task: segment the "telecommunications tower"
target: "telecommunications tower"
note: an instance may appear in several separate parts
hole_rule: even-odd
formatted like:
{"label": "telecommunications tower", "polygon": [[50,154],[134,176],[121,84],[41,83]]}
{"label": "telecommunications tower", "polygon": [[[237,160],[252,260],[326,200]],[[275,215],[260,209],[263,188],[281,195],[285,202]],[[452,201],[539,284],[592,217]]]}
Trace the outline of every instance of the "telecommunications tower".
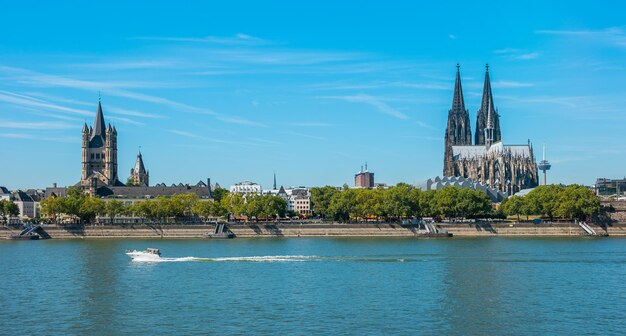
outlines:
{"label": "telecommunications tower", "polygon": [[546,148],[544,143],[543,148],[543,157],[542,161],[540,161],[538,165],[538,169],[543,172],[543,185],[546,185],[547,177],[546,179],[547,173],[547,171],[551,169],[551,165],[546,159]]}

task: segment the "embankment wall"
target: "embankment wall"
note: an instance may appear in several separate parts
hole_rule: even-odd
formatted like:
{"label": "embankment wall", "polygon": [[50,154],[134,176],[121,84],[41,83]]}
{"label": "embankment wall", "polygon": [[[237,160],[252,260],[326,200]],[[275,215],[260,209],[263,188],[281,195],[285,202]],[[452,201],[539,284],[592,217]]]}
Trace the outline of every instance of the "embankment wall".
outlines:
{"label": "embankment wall", "polygon": [[[255,223],[228,225],[229,229],[238,237],[419,237],[418,230],[414,226],[385,223],[345,224],[334,223],[330,224],[292,224]],[[198,239],[203,238],[214,229],[214,225],[142,225],[90,226],[47,226],[43,228],[53,239],[94,238],[139,238]],[[495,224],[485,223],[459,224],[443,224],[438,226],[447,230],[456,237],[487,236],[584,236],[585,232],[575,223],[541,224]],[[626,236],[626,223],[610,226],[605,229],[595,225],[589,225],[599,234],[607,233],[611,236]],[[20,233],[18,228],[0,227],[0,238],[5,238],[14,233]]]}

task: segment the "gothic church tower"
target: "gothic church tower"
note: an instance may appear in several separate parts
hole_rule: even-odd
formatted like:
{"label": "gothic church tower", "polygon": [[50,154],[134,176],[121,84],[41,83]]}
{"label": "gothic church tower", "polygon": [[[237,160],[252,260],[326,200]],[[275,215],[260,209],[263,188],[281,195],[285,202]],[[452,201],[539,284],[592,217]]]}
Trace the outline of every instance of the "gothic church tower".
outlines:
{"label": "gothic church tower", "polygon": [[445,136],[445,146],[444,163],[443,176],[455,176],[454,165],[452,153],[452,146],[459,145],[472,145],[471,132],[471,127],[469,119],[469,111],[465,108],[461,82],[460,73],[460,67],[457,63],[456,81],[454,90],[452,108],[449,110],[447,126]]}
{"label": "gothic church tower", "polygon": [[481,106],[478,112],[475,133],[475,145],[485,145],[485,130],[488,116],[490,109],[493,113],[492,117],[493,127],[493,143],[501,142],[501,135],[499,119],[499,115],[493,104],[493,99],[489,73],[489,67],[487,63]]}

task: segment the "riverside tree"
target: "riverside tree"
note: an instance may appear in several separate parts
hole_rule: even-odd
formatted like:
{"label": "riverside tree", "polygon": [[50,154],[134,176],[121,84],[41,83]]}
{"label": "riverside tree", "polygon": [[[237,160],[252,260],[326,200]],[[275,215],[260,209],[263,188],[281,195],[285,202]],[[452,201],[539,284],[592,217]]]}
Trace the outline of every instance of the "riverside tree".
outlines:
{"label": "riverside tree", "polygon": [[7,217],[16,216],[20,215],[19,214],[19,208],[14,202],[7,200],[2,199],[4,200],[0,200],[0,213],[3,220],[3,221],[7,219]]}
{"label": "riverside tree", "polygon": [[600,209],[600,202],[597,196],[590,190],[584,186],[576,185],[571,185],[566,187],[555,185],[539,186],[526,195],[521,197],[517,196],[510,197],[503,203],[502,208],[505,214],[510,215],[517,215],[519,220],[519,214],[528,216],[533,215],[545,216],[551,220],[557,217],[568,219],[587,220],[598,214]]}

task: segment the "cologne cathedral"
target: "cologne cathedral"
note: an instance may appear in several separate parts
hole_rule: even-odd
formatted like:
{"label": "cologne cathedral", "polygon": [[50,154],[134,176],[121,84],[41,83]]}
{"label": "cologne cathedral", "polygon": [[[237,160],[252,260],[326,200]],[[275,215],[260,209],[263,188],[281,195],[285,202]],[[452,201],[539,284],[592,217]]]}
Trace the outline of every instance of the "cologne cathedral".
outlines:
{"label": "cologne cathedral", "polygon": [[488,65],[487,64],[481,105],[478,111],[474,144],[472,144],[471,128],[469,116],[469,112],[465,107],[460,76],[459,64],[457,64],[456,78],[452,106],[448,113],[448,119],[445,137],[444,167],[443,172],[444,176],[458,176],[468,178],[511,195],[523,189],[532,188],[538,185],[538,173],[531,142],[521,145],[504,145],[502,142],[498,110],[494,108]]}

